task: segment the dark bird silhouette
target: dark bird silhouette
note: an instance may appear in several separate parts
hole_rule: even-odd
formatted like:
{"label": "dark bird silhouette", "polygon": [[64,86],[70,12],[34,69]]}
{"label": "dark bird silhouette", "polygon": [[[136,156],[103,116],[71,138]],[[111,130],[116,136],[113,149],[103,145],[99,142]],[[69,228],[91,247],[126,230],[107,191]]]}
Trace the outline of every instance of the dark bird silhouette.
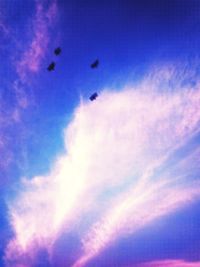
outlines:
{"label": "dark bird silhouette", "polygon": [[96,99],[98,96],[98,94],[96,92],[92,94],[89,99],[92,101]]}
{"label": "dark bird silhouette", "polygon": [[55,62],[53,62],[48,66],[47,70],[49,71],[53,71],[55,68]]}
{"label": "dark bird silhouette", "polygon": [[97,59],[89,66],[92,68],[97,68],[99,64],[99,60]]}
{"label": "dark bird silhouette", "polygon": [[62,48],[58,47],[54,50],[54,52],[56,56],[60,54],[61,53],[61,49]]}

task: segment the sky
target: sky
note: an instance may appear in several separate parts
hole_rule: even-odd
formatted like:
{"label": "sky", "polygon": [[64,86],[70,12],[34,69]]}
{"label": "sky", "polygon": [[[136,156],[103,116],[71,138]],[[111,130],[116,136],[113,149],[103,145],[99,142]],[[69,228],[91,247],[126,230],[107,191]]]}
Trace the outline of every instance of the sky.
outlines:
{"label": "sky", "polygon": [[[103,0],[99,1],[85,0],[0,0],[0,55],[1,59],[0,76],[0,154],[0,266],[5,267],[200,267],[200,149],[199,145],[200,135],[200,2],[196,0]],[[56,64],[54,71],[48,72],[47,67],[53,60]],[[99,66],[93,70],[90,66],[98,58]],[[88,98],[95,92],[99,94],[93,102]],[[61,46],[61,54],[56,56],[53,50]]]}

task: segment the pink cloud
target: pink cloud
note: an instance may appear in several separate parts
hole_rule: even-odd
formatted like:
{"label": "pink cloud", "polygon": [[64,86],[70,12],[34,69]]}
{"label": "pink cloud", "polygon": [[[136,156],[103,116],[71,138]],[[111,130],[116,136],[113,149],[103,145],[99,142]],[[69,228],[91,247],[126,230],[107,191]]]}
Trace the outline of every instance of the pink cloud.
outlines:
{"label": "pink cloud", "polygon": [[144,263],[139,265],[139,267],[198,267],[200,266],[200,262],[189,262],[182,260],[164,260],[160,261],[156,261]]}
{"label": "pink cloud", "polygon": [[21,81],[25,81],[29,73],[35,73],[39,71],[40,66],[41,62],[45,55],[47,50],[50,38],[50,27],[54,24],[57,13],[57,5],[55,0],[53,0],[50,5],[48,9],[46,9],[44,3],[41,1],[36,1],[36,12],[32,23],[33,25],[33,38],[30,43],[27,49],[23,54],[21,58],[17,63],[17,72],[19,76]]}
{"label": "pink cloud", "polygon": [[19,60],[15,62],[16,66],[16,70],[18,75],[18,79],[13,82],[13,87],[16,99],[17,105],[17,113],[15,108],[13,112],[13,119],[18,123],[21,119],[21,111],[33,104],[34,100],[33,93],[27,87],[30,82],[30,74],[38,72],[40,68],[42,61],[44,58],[48,49],[50,38],[50,31],[55,24],[58,12],[57,4],[57,0],[51,0],[48,6],[44,5],[48,3],[41,1],[35,0],[36,10],[30,25],[31,29],[30,30],[32,38],[29,43]]}
{"label": "pink cloud", "polygon": [[10,34],[9,33],[9,29],[7,25],[1,20],[0,21],[0,30],[6,35]]}
{"label": "pink cloud", "polygon": [[0,12],[0,32],[1,32],[6,36],[8,36],[10,32],[10,28],[5,21],[5,17],[3,12],[3,8],[4,7],[0,6],[1,11]]}

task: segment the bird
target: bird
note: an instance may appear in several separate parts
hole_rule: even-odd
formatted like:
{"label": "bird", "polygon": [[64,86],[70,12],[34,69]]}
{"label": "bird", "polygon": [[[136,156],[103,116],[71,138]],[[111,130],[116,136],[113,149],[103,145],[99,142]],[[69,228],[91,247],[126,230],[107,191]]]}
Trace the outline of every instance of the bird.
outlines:
{"label": "bird", "polygon": [[89,66],[94,69],[95,68],[97,68],[99,64],[99,60],[97,59]]}
{"label": "bird", "polygon": [[48,66],[47,70],[49,71],[53,71],[55,68],[55,62],[50,62],[52,63]]}
{"label": "bird", "polygon": [[62,48],[58,47],[54,50],[54,54],[57,56],[61,53],[61,49]]}
{"label": "bird", "polygon": [[89,99],[92,101],[96,99],[98,96],[98,94],[96,92],[92,94]]}

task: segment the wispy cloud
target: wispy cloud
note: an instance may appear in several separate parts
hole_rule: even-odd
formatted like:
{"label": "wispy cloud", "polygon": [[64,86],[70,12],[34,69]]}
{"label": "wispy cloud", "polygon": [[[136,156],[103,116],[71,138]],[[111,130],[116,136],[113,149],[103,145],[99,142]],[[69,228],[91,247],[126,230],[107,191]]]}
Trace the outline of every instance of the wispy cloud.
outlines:
{"label": "wispy cloud", "polygon": [[4,22],[1,18],[0,21],[0,31],[3,32],[4,35],[8,36],[9,32],[9,28],[7,24],[6,26],[6,22],[5,24]]}
{"label": "wispy cloud", "polygon": [[197,198],[200,192],[200,188],[196,189],[175,190],[166,186],[156,183],[156,186],[151,186],[146,183],[146,188],[137,188],[137,193],[134,191],[130,192],[129,198],[121,199],[121,203],[114,203],[117,205],[107,213],[105,217],[92,227],[92,229],[83,241],[83,245],[85,253],[73,266],[84,266],[87,262],[89,260],[98,254],[117,238],[128,234],[132,234],[136,231],[154,220],[179,208],[185,204],[186,205],[196,198]]}
{"label": "wispy cloud", "polygon": [[[24,137],[24,126],[22,126],[23,122],[24,111],[31,107],[36,104],[35,102],[35,98],[33,82],[33,75],[39,72],[42,62],[48,50],[48,47],[52,37],[51,31],[57,24],[58,12],[57,1],[55,0],[46,1],[44,0],[41,1],[35,0],[33,4],[35,4],[35,8],[33,11],[33,16],[25,22],[27,32],[24,34],[27,34],[25,41],[17,34],[12,34],[12,30],[10,34],[14,40],[13,44],[15,48],[10,52],[11,56],[11,60],[18,76],[12,81],[12,85],[7,89],[11,91],[12,99],[12,106],[9,102],[9,106],[10,112],[8,117],[7,115],[7,121],[9,121],[11,125],[15,125],[17,134],[16,139],[19,139],[16,142],[20,143]],[[23,151],[25,147],[21,147],[21,151]],[[11,154],[13,153],[14,149],[12,149]],[[7,146],[7,150],[11,149]],[[0,21],[0,28],[1,26],[1,19]],[[23,33],[19,31],[21,35]],[[19,52],[19,47],[21,49]]]}
{"label": "wispy cloud", "polygon": [[196,267],[200,266],[200,262],[189,262],[182,260],[165,260],[161,261],[156,261],[144,263],[138,266],[143,267]]}
{"label": "wispy cloud", "polygon": [[1,7],[0,5],[1,9],[0,14],[0,33],[3,33],[3,36],[8,37],[6,36],[10,35],[10,28],[8,24],[9,23],[6,23],[5,15],[4,12],[4,8],[2,7],[2,3],[0,3]]}
{"label": "wispy cloud", "polygon": [[[83,266],[92,258],[99,254],[113,242],[124,235],[132,234],[140,228],[155,220],[181,207],[189,204],[199,197],[200,189],[199,182],[194,177],[194,170],[199,171],[199,151],[196,147],[191,145],[199,131],[200,109],[200,89],[198,80],[195,88],[185,86],[180,90],[180,80],[185,77],[177,77],[177,71],[172,72],[165,69],[161,72],[157,71],[136,86],[128,86],[119,92],[107,89],[103,91],[97,101],[89,103],[83,102],[75,111],[73,119],[64,132],[66,152],[58,158],[52,167],[51,172],[45,176],[34,177],[30,180],[23,178],[21,189],[15,200],[9,204],[10,221],[14,231],[15,235],[8,245],[6,253],[7,262],[27,264],[39,247],[45,247],[50,251],[55,240],[64,232],[76,231],[76,224],[82,239],[81,257],[72,266]],[[163,90],[162,86],[166,86],[166,81],[170,81],[179,88],[175,90],[169,90],[169,86]],[[87,223],[82,227],[85,218],[90,218]],[[162,84],[161,80],[164,72],[166,78]],[[192,171],[188,166],[193,163]]]}
{"label": "wispy cloud", "polygon": [[42,60],[45,57],[49,42],[50,38],[50,30],[52,25],[55,20],[57,13],[57,5],[55,0],[53,0],[47,9],[44,1],[36,1],[36,12],[33,19],[32,24],[33,25],[32,34],[33,37],[29,44],[27,48],[23,53],[20,59],[17,63],[16,68],[21,81],[25,81],[30,73],[35,73],[39,71],[40,65]]}

